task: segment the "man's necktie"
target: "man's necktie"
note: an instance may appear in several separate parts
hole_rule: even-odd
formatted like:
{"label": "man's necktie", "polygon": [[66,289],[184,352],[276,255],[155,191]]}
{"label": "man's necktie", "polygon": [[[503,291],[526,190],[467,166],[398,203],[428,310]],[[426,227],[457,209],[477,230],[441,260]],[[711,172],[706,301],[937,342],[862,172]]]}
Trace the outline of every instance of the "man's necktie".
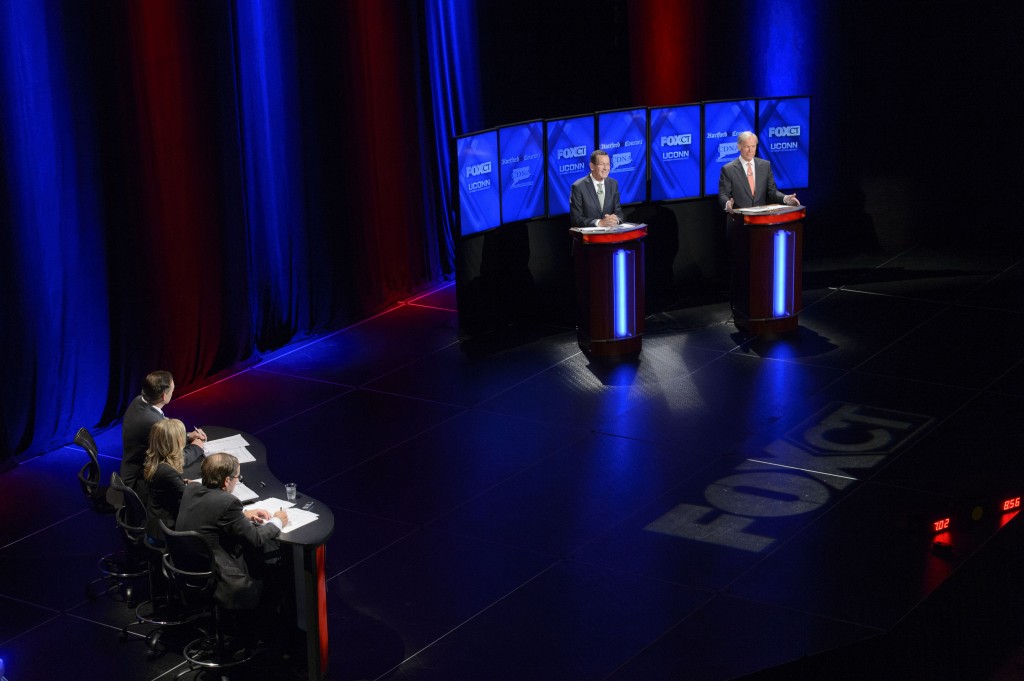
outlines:
{"label": "man's necktie", "polygon": [[600,206],[603,211],[604,205],[604,188],[603,183],[598,183],[596,186],[597,195]]}
{"label": "man's necktie", "polygon": [[748,182],[752,196],[755,194],[755,181],[752,168],[753,166],[752,161],[747,164],[747,176]]}

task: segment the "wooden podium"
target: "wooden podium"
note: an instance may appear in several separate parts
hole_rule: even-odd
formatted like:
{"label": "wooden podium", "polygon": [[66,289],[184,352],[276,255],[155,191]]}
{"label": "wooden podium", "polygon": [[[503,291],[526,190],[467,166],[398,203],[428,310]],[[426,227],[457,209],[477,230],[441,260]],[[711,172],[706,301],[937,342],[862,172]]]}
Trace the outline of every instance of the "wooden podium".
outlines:
{"label": "wooden podium", "polygon": [[741,330],[754,334],[786,333],[797,329],[802,290],[802,221],[807,214],[804,206],[768,206],[749,209],[738,209],[727,219],[731,253],[732,304],[735,326]]}
{"label": "wooden podium", "polygon": [[572,228],[576,283],[578,344],[583,350],[595,356],[613,356],[635,355],[641,351],[645,312],[645,292],[644,241],[648,227],[644,224],[624,224],[613,228]]}

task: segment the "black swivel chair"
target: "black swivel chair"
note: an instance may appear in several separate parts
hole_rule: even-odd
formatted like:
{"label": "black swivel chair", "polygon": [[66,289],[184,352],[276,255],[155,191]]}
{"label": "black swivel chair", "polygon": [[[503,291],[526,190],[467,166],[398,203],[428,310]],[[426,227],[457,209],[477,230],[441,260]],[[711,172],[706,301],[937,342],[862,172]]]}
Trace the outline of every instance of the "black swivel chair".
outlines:
{"label": "black swivel chair", "polygon": [[107,486],[101,484],[102,475],[99,461],[98,448],[90,432],[84,427],[79,429],[73,441],[85,450],[89,458],[78,473],[78,478],[81,488],[91,507],[98,512],[110,514],[114,513],[121,501],[119,495]]}
{"label": "black swivel chair", "polygon": [[150,598],[135,607],[136,621],[128,623],[122,628],[121,639],[127,641],[130,628],[137,625],[146,624],[157,625],[145,637],[150,659],[162,654],[161,638],[165,627],[182,625],[198,619],[203,613],[201,609],[185,605],[164,572],[162,559],[166,549],[164,539],[153,535],[148,512],[136,492],[127,486],[114,474],[110,487],[122,495],[124,504],[117,514],[117,522],[127,540],[142,548],[147,560],[150,594]]}
{"label": "black swivel chair", "polygon": [[255,650],[246,646],[242,638],[225,633],[223,609],[215,594],[219,578],[215,570],[212,550],[202,535],[194,531],[175,531],[168,528],[161,520],[159,525],[165,539],[166,549],[163,559],[166,572],[187,605],[203,606],[214,618],[214,633],[194,640],[184,647],[183,654],[189,666],[175,677],[180,678],[189,673],[206,669],[221,669],[242,664],[252,659],[257,654]]}
{"label": "black swivel chair", "polygon": [[[98,560],[97,566],[101,576],[86,585],[86,595],[91,601],[95,596],[93,587],[101,582],[107,585],[106,592],[113,585],[131,608],[134,604],[133,597],[132,580],[146,575],[146,566],[139,553],[126,546],[126,549],[106,554]],[[78,473],[78,479],[82,490],[92,509],[104,515],[115,513],[118,506],[123,502],[120,494],[106,485],[100,485],[101,469],[98,456],[98,449],[88,429],[80,428],[74,441],[85,450],[89,458]]]}

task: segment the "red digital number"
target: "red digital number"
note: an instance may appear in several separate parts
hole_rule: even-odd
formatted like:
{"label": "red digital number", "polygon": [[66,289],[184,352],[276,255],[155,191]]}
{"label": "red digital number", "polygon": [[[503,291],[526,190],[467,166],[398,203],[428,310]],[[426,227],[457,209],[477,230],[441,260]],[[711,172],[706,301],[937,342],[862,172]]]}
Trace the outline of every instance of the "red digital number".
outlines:
{"label": "red digital number", "polygon": [[1002,510],[1006,511],[1021,507],[1020,506],[1021,498],[1019,497],[1006,500],[1003,504]]}
{"label": "red digital number", "polygon": [[934,531],[938,532],[949,528],[950,522],[950,518],[947,517],[941,520],[937,521],[933,523],[934,527]]}

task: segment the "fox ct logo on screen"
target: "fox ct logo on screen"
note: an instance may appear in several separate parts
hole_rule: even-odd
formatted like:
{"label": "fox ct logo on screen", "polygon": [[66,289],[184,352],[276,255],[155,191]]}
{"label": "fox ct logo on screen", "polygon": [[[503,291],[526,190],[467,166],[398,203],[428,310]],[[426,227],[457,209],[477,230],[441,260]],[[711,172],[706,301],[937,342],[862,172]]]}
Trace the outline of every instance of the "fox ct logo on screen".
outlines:
{"label": "fox ct logo on screen", "polygon": [[583,157],[587,154],[585,145],[578,145],[580,146],[569,147],[565,147],[557,149],[557,159],[570,159]]}
{"label": "fox ct logo on screen", "polygon": [[470,177],[488,174],[491,172],[492,166],[491,160],[478,164],[466,166],[466,177]]}
{"label": "fox ct logo on screen", "polygon": [[[466,166],[466,177],[469,178],[490,174],[492,167],[491,160],[478,164]],[[467,184],[467,191],[473,192],[489,188],[491,186],[491,182],[489,178],[485,178],[480,180],[472,181]]]}
{"label": "fox ct logo on screen", "polygon": [[791,125],[787,126],[776,126],[768,128],[768,134],[769,138],[774,137],[799,137],[801,133],[801,126],[797,125]]}

